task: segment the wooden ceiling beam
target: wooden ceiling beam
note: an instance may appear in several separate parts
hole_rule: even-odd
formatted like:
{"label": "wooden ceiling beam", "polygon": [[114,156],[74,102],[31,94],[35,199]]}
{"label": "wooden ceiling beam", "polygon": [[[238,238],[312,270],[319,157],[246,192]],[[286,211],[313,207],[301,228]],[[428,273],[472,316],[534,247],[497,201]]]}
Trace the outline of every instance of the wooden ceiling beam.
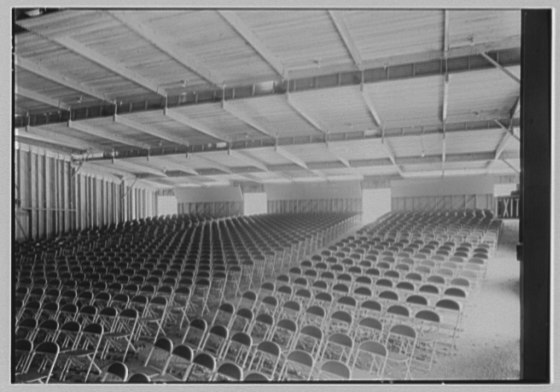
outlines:
{"label": "wooden ceiling beam", "polygon": [[283,65],[276,55],[272,53],[254,33],[241,19],[236,13],[235,11],[217,11],[220,15],[255,51],[283,80],[286,73]]}
{"label": "wooden ceiling beam", "polygon": [[16,128],[15,131],[16,136],[34,136],[73,148],[92,151],[110,152],[113,151],[109,148],[96,143],[83,140],[79,138],[61,134],[55,131],[38,127],[27,126],[22,128]]}
{"label": "wooden ceiling beam", "polygon": [[107,12],[116,19],[138,35],[143,39],[147,41],[159,50],[176,61],[181,65],[197,75],[212,85],[218,87],[222,87],[224,82],[224,78],[215,72],[209,70],[207,66],[195,55],[189,52],[183,48],[173,44],[169,43],[169,38],[158,33],[141,22],[137,16],[138,13],[134,11],[118,11],[112,10]]}
{"label": "wooden ceiling beam", "polygon": [[16,86],[15,93],[21,97],[45,104],[52,107],[68,111],[70,111],[70,106],[59,100],[55,99],[34,91],[32,91],[26,88]]}
{"label": "wooden ceiling beam", "polygon": [[226,137],[220,135],[215,131],[209,128],[196,120],[192,119],[187,116],[172,109],[164,108],[164,115],[177,122],[213,138],[219,141],[230,142]]}
{"label": "wooden ceiling beam", "polygon": [[47,68],[30,60],[17,55],[15,55],[15,63],[16,67],[46,79],[80,93],[97,99],[106,102],[113,103],[105,94],[96,89],[83,84],[57,72]]}
{"label": "wooden ceiling beam", "polygon": [[346,49],[352,59],[358,70],[363,70],[364,68],[362,59],[358,49],[356,46],[348,28],[342,16],[339,11],[327,10],[329,16],[334,25],[336,30]]}
{"label": "wooden ceiling beam", "polygon": [[164,131],[159,129],[154,128],[148,125],[143,124],[131,119],[124,116],[114,115],[114,121],[125,126],[141,132],[161,139],[166,140],[179,145],[190,146],[187,140],[183,138],[178,137],[171,135]]}
{"label": "wooden ceiling beam", "polygon": [[150,145],[143,143],[137,141],[137,140],[120,135],[114,132],[109,131],[101,128],[92,126],[83,122],[75,121],[68,121],[68,127],[84,133],[90,134],[90,135],[102,138],[123,144],[146,150],[150,150]]}

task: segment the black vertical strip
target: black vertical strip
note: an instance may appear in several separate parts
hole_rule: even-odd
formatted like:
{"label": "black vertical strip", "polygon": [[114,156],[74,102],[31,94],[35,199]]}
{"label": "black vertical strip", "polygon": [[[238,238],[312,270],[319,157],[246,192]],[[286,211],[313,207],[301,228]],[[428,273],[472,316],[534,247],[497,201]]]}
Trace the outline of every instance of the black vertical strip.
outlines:
{"label": "black vertical strip", "polygon": [[550,382],[550,230],[551,135],[551,100],[551,10],[523,10],[522,15],[522,47],[521,124],[521,218],[520,222],[521,260],[521,272],[522,318],[521,370],[523,380],[527,382]]}

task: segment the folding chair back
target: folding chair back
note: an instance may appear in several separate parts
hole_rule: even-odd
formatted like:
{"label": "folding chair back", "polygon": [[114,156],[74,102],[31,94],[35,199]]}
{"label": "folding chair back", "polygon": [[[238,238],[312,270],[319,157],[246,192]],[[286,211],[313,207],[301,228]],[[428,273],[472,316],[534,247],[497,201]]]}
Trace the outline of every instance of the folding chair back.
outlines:
{"label": "folding chair back", "polygon": [[103,374],[100,382],[123,382],[127,381],[128,377],[128,368],[126,364],[122,362],[112,362]]}

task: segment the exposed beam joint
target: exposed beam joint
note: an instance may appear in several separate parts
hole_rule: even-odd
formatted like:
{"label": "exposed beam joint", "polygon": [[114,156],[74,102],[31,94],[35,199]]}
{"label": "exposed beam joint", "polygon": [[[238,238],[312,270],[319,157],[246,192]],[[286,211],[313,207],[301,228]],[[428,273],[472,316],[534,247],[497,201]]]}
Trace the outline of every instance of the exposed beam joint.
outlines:
{"label": "exposed beam joint", "polygon": [[480,55],[483,57],[490,63],[503,72],[508,76],[515,81],[520,84],[521,82],[520,78],[495,60],[490,57],[489,55],[482,51],[479,51]]}
{"label": "exposed beam joint", "polygon": [[99,91],[67,77],[59,73],[46,68],[45,67],[34,62],[16,55],[15,58],[15,63],[17,67],[21,69],[39,76],[78,92],[84,94],[102,101],[113,103],[106,95]]}
{"label": "exposed beam joint", "polygon": [[120,116],[115,114],[114,117],[115,122],[149,135],[175,143],[180,145],[189,146],[188,140],[171,135],[170,135],[164,131],[152,127],[138,122],[123,116]]}
{"label": "exposed beam joint", "polygon": [[16,94],[22,97],[54,107],[60,109],[68,111],[72,109],[65,103],[42,94],[22,87],[16,86]]}
{"label": "exposed beam joint", "polygon": [[360,87],[360,91],[365,103],[368,110],[374,121],[376,126],[380,129],[382,128],[382,123],[380,118],[375,108],[371,99],[367,93],[364,88],[364,87],[363,83]]}
{"label": "exposed beam joint", "polygon": [[278,136],[273,134],[255,120],[243,113],[233,104],[228,103],[228,101],[222,101],[222,108],[230,114],[259,132],[268,137],[275,139]]}
{"label": "exposed beam joint", "polygon": [[506,159],[502,159],[502,161],[512,169],[516,174],[520,174],[520,170],[513,165],[507,160]]}
{"label": "exposed beam joint", "polygon": [[277,146],[276,148],[275,146],[275,152],[276,152],[283,157],[297,165],[302,168],[306,170],[310,170],[306,163],[301,159],[288,151],[285,148]]}
{"label": "exposed beam joint", "polygon": [[168,56],[172,58],[180,64],[206,81],[214,86],[221,87],[224,82],[224,78],[214,72],[209,71],[207,66],[202,63],[196,56],[188,52],[183,48],[169,43],[169,38],[157,33],[152,29],[141,23],[135,11],[106,11],[111,15],[149,43]]}
{"label": "exposed beam joint", "polygon": [[268,63],[273,70],[283,79],[285,78],[285,70],[283,65],[279,60],[263,43],[241,19],[234,11],[225,11],[217,11],[222,17],[255,51],[264,61]]}
{"label": "exposed beam joint", "polygon": [[520,138],[513,132],[513,127],[507,127],[499,121],[497,120],[493,121],[508,134],[518,141],[519,142],[520,142]]}
{"label": "exposed beam joint", "polygon": [[247,152],[238,150],[231,150],[231,154],[240,158],[248,162],[253,166],[265,172],[270,172],[270,169],[261,161],[254,158],[250,156]]}
{"label": "exposed beam joint", "polygon": [[219,135],[218,133],[197,121],[188,117],[185,115],[176,111],[165,108],[164,111],[164,115],[168,117],[177,122],[215,139],[221,141],[229,142],[229,140],[223,136]]}
{"label": "exposed beam joint", "polygon": [[109,131],[80,122],[73,121],[69,120],[68,123],[68,127],[91,135],[109,140],[123,144],[146,150],[150,150],[150,145],[136,141],[136,140],[119,135],[114,132]]}
{"label": "exposed beam joint", "polygon": [[328,13],[333,23],[340,38],[344,44],[347,51],[351,57],[354,63],[359,70],[364,70],[362,59],[358,49],[355,44],[353,39],[344,20],[343,16],[339,11],[335,11],[329,10]]}
{"label": "exposed beam joint", "polygon": [[286,99],[289,106],[302,118],[316,130],[324,134],[327,134],[328,132],[324,130],[322,126],[301,109],[299,106],[294,103],[290,96],[290,94],[286,94]]}
{"label": "exposed beam joint", "polygon": [[403,177],[406,177],[396,160],[395,154],[387,143],[386,141],[382,141],[380,145],[385,152],[388,157],[395,168],[396,168],[398,173]]}

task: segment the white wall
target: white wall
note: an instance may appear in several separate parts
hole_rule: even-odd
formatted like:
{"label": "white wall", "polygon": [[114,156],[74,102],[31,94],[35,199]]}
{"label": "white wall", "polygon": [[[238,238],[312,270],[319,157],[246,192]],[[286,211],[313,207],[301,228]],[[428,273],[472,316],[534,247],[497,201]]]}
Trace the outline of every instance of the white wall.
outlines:
{"label": "white wall", "polygon": [[333,199],[344,199],[361,198],[361,185],[359,180],[354,180],[350,181],[346,181],[322,183],[318,182],[310,183],[272,184],[265,184],[265,190],[269,201],[282,200],[310,200]]}
{"label": "white wall", "polygon": [[266,193],[244,193],[244,215],[264,214],[267,213],[267,197]]}
{"label": "white wall", "polygon": [[438,196],[459,195],[490,194],[494,194],[494,187],[495,179],[491,176],[465,176],[463,177],[428,179],[417,179],[395,180],[391,182],[392,197]]}
{"label": "white wall", "polygon": [[363,199],[362,204],[362,222],[364,225],[374,221],[378,218],[386,213],[391,211],[391,188],[381,188],[379,189],[364,189],[362,194]]}
{"label": "white wall", "polygon": [[175,196],[157,196],[157,206],[158,216],[170,215],[177,214],[177,200]]}

